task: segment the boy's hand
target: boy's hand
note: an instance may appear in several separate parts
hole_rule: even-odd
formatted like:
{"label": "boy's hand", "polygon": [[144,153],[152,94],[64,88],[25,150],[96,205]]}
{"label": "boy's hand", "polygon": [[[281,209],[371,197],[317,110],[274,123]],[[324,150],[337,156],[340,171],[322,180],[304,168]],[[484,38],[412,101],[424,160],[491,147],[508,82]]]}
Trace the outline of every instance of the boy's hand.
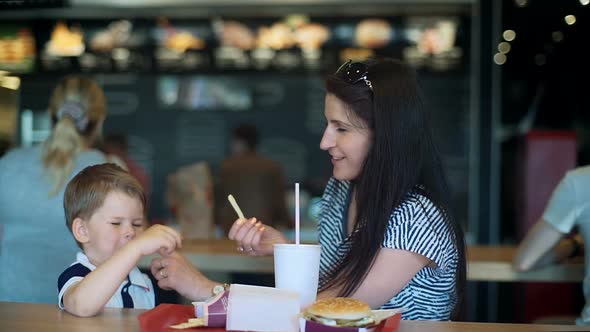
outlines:
{"label": "boy's hand", "polygon": [[134,245],[138,248],[142,256],[149,255],[158,252],[161,256],[166,256],[172,253],[177,248],[181,248],[181,236],[177,231],[169,227],[157,224],[155,224],[146,230],[132,241]]}

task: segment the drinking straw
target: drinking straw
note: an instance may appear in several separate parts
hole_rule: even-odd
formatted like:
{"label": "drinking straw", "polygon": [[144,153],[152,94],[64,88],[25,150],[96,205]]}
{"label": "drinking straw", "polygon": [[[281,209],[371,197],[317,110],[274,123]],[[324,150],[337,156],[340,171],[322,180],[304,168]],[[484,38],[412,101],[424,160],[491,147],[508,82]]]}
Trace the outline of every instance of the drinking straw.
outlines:
{"label": "drinking straw", "polygon": [[299,183],[295,183],[295,236],[296,244],[299,245],[300,243],[300,223],[299,202]]}

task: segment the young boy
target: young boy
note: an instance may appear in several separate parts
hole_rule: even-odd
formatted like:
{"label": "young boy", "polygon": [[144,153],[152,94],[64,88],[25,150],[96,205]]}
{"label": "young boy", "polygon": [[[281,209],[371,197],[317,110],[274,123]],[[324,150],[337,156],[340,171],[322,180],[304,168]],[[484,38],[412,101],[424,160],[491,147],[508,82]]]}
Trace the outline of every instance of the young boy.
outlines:
{"label": "young boy", "polygon": [[155,306],[154,287],[147,275],[141,273],[136,265],[140,257],[158,252],[162,255],[168,255],[181,245],[181,237],[174,229],[160,225],[155,225],[144,231],[146,198],[139,182],[127,172],[112,163],[86,167],[68,183],[64,195],[64,207],[67,225],[83,252],[78,252],[76,261],[58,277],[58,299],[59,307],[75,315],[87,317],[95,315],[105,307],[132,308],[150,309]]}

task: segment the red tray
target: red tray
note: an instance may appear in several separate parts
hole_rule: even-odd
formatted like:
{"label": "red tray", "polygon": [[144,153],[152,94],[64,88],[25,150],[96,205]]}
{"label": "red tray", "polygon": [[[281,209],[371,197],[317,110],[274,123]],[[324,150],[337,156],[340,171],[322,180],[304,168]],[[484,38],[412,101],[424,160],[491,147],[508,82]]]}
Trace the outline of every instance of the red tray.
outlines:
{"label": "red tray", "polygon": [[204,332],[225,332],[226,330],[222,328],[197,327],[188,329],[180,330],[169,328],[169,326],[187,322],[189,318],[195,318],[194,306],[190,305],[166,304],[161,304],[156,307],[138,316],[141,332],[175,332],[193,330],[197,329]]}
{"label": "red tray", "polygon": [[[156,307],[138,316],[141,332],[178,332],[184,330],[180,330],[169,328],[169,326],[187,322],[189,318],[195,318],[194,306],[189,305],[167,304],[161,304]],[[393,332],[397,330],[399,326],[401,315],[397,314],[387,319],[384,323],[380,324],[374,332]],[[194,330],[198,330],[204,332],[227,332],[224,328],[197,327],[186,329],[183,331]]]}

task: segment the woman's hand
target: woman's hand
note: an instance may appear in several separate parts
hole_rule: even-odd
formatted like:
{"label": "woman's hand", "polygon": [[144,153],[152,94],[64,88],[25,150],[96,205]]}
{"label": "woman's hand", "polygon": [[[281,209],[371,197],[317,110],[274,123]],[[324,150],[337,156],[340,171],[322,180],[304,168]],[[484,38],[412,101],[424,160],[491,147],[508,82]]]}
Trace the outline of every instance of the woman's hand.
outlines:
{"label": "woman's hand", "polygon": [[237,241],[238,250],[253,256],[260,256],[271,255],[273,252],[273,244],[278,244],[289,243],[281,232],[269,226],[263,224],[255,218],[249,219],[237,219],[232,226],[228,234],[229,239]]}
{"label": "woman's hand", "polygon": [[168,290],[172,289],[176,291],[181,295],[193,301],[201,301],[208,298],[212,295],[212,289],[217,283],[207,278],[197,269],[183,256],[177,252],[173,252],[171,255],[153,259],[151,265],[151,273],[158,281],[158,286],[163,289]]}

